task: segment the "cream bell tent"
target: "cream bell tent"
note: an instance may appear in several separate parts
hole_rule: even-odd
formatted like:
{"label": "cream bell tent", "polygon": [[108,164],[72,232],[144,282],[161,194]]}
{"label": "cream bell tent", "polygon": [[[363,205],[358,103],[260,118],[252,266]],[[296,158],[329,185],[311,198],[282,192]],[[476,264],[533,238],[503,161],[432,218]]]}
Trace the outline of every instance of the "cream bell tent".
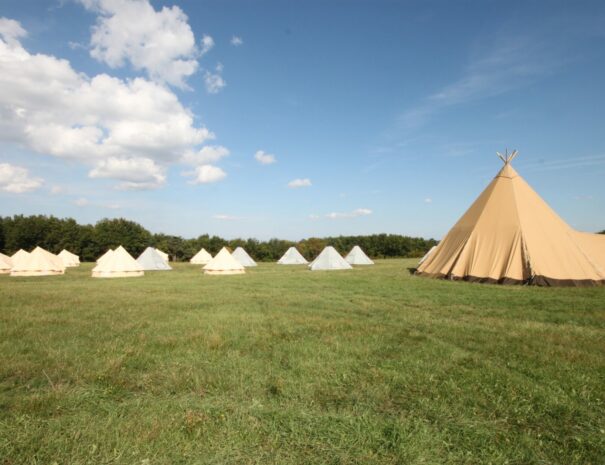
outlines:
{"label": "cream bell tent", "polygon": [[29,253],[26,251],[22,249],[21,249],[11,256],[11,258],[12,268],[17,267],[21,268],[24,263],[25,260],[29,257]]}
{"label": "cream bell tent", "polygon": [[0,274],[9,274],[12,268],[12,259],[8,256],[1,253],[0,254]]}
{"label": "cream bell tent", "polygon": [[345,258],[348,263],[352,265],[373,265],[374,263],[357,244],[356,244]]}
{"label": "cream bell tent", "polygon": [[167,263],[169,262],[169,255],[161,250],[156,248],[155,251],[161,256],[163,260]]}
{"label": "cream bell tent", "polygon": [[65,267],[76,267],[80,265],[80,261],[78,256],[70,252],[65,249],[63,249],[58,255],[58,256],[62,261]]}
{"label": "cream bell tent", "polygon": [[37,276],[60,275],[65,273],[65,267],[61,259],[53,254],[40,247],[37,247],[25,257],[13,262],[13,267],[10,273],[11,276]]}
{"label": "cream bell tent", "polygon": [[233,251],[232,256],[245,267],[253,267],[257,266],[256,262],[254,261],[242,247],[238,247]]}
{"label": "cream bell tent", "polygon": [[432,246],[426,254],[419,260],[418,265],[420,265],[433,253],[437,246]]}
{"label": "cream bell tent", "polygon": [[212,260],[212,258],[211,254],[207,252],[203,247],[200,251],[191,258],[190,263],[195,264],[205,265],[206,264]]}
{"label": "cream bell tent", "polygon": [[290,247],[279,260],[277,263],[283,265],[297,265],[308,264],[308,262],[300,252],[294,247]]}
{"label": "cream bell tent", "polygon": [[309,266],[310,270],[314,271],[321,270],[344,270],[353,268],[332,246],[327,246]]}
{"label": "cream bell tent", "polygon": [[118,246],[109,256],[105,257],[106,253],[97,263],[98,263],[92,271],[92,277],[97,278],[110,278],[133,277],[143,276],[144,272],[142,267],[122,246]]}
{"label": "cream bell tent", "polygon": [[99,264],[103,263],[106,260],[112,256],[114,251],[112,249],[108,249],[102,256],[97,259],[96,263]]}
{"label": "cream bell tent", "polygon": [[20,261],[26,258],[29,254],[28,252],[22,249],[21,249],[11,256],[11,258],[13,266],[20,263]]}
{"label": "cream bell tent", "polygon": [[209,261],[203,268],[205,274],[214,275],[226,275],[241,274],[245,273],[244,266],[231,255],[227,249],[228,248],[223,247],[216,256]]}
{"label": "cream bell tent", "polygon": [[137,258],[137,262],[140,264],[144,271],[167,271],[172,269],[160,254],[157,249],[151,247],[147,247],[143,253]]}
{"label": "cream bell tent", "polygon": [[577,232],[564,222],[516,172],[510,163],[518,152],[514,151],[510,156],[498,154],[505,164],[492,181],[429,256],[418,268],[416,273],[422,276],[504,284],[529,284],[547,286],[584,286],[605,285],[605,257],[598,252],[605,250],[604,238],[597,235]]}

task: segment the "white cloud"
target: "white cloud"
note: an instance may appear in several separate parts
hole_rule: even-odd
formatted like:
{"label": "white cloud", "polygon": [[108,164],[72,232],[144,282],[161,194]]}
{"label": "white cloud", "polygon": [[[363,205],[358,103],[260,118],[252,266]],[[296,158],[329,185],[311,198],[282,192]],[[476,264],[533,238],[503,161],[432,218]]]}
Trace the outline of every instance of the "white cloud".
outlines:
{"label": "white cloud", "polygon": [[296,188],[309,187],[312,185],[311,180],[307,178],[302,178],[304,179],[295,179],[289,182],[288,185],[289,188]]}
{"label": "white cloud", "polygon": [[[513,33],[509,30],[495,34],[493,42],[471,57],[468,65],[459,78],[430,95],[417,105],[404,112],[399,119],[399,125],[405,129],[414,129],[426,123],[431,117],[448,108],[478,100],[503,94],[528,85],[569,61],[567,54],[562,51],[565,46],[560,39],[564,36],[557,31],[548,39],[539,37],[540,32],[534,36]],[[547,43],[549,48],[544,48]]]}
{"label": "white cloud", "polygon": [[57,195],[62,193],[65,191],[64,187],[57,185],[53,185],[50,189],[50,193],[53,195]]}
{"label": "white cloud", "polygon": [[133,190],[154,189],[164,184],[166,178],[163,169],[152,160],[148,158],[132,158],[128,159],[111,158],[100,161],[89,173],[89,177],[94,178],[109,178],[124,181],[117,187],[122,190]]}
{"label": "white cloud", "polygon": [[214,47],[215,43],[212,37],[208,35],[204,34],[202,38],[201,43],[202,47],[200,51],[200,56],[204,55],[208,52]]}
{"label": "white cloud", "polygon": [[43,184],[43,180],[39,178],[30,177],[28,170],[25,168],[5,163],[0,163],[0,190],[12,193],[23,193],[32,191],[38,189]]}
{"label": "white cloud", "polygon": [[206,70],[204,74],[204,81],[207,92],[211,94],[216,94],[222,90],[226,85],[226,81],[222,78],[223,65],[219,63],[216,67],[214,73],[210,71]]}
{"label": "white cloud", "polygon": [[239,46],[243,45],[243,40],[241,37],[237,36],[233,36],[230,41],[231,45],[236,46],[236,47]]}
{"label": "white cloud", "polygon": [[352,218],[371,215],[372,214],[372,210],[365,208],[359,208],[350,212],[334,212],[324,215],[328,218],[333,219],[337,219]]}
{"label": "white cloud", "polygon": [[206,165],[202,165],[195,168],[194,172],[189,174],[193,175],[192,184],[203,184],[212,183],[220,181],[228,175],[219,167],[207,164]]}
{"label": "white cloud", "polygon": [[88,206],[90,202],[89,201],[89,200],[83,197],[77,199],[73,202],[74,204],[75,205],[81,207]]}
{"label": "white cloud", "polygon": [[0,34],[7,43],[11,45],[18,44],[18,39],[27,36],[27,32],[22,28],[19,22],[14,20],[2,17],[0,20]]}
{"label": "white cloud", "polygon": [[[128,61],[135,70],[145,70],[151,79],[185,88],[185,79],[195,73],[198,68],[196,57],[199,53],[193,33],[188,23],[188,18],[178,6],[164,7],[157,12],[147,0],[79,0],[86,8],[98,14],[97,22],[93,28],[90,43],[92,57],[114,68],[121,67]],[[207,35],[202,40],[202,53],[207,52],[213,45],[212,39]]]}
{"label": "white cloud", "polygon": [[428,204],[428,203],[432,203],[432,198],[427,197],[427,198],[424,199],[424,202]]}
{"label": "white cloud", "polygon": [[276,162],[276,157],[272,154],[267,153],[262,150],[258,150],[255,154],[254,156],[255,160],[261,164],[266,165],[272,164]]}
{"label": "white cloud", "polygon": [[228,156],[230,153],[226,147],[218,145],[213,146],[205,146],[197,151],[186,151],[181,162],[195,166],[204,164],[215,163],[224,157]]}
{"label": "white cloud", "polygon": [[[163,185],[163,170],[172,163],[182,162],[185,153],[199,151],[199,145],[215,136],[204,127],[196,127],[190,110],[182,106],[177,96],[166,87],[143,78],[124,80],[102,74],[90,77],[73,69],[68,61],[44,54],[31,54],[17,41],[7,42],[6,23],[13,37],[23,35],[13,23],[3,21],[4,28],[0,44],[0,141],[22,145],[39,153],[75,160],[93,167],[94,177],[114,177],[123,181],[121,188],[153,188]],[[142,159],[148,159],[143,170],[147,177],[144,181],[134,179],[115,169],[120,163],[124,166]]]}
{"label": "white cloud", "polygon": [[212,217],[215,219],[225,221],[233,221],[243,219],[240,217],[224,214],[217,214]]}

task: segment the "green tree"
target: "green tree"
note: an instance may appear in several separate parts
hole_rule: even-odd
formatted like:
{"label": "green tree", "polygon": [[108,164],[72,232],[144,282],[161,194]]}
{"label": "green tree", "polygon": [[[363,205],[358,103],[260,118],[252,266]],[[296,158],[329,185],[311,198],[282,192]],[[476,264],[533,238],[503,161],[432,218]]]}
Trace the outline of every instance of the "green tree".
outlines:
{"label": "green tree", "polygon": [[147,247],[150,246],[152,237],[151,233],[137,223],[121,218],[117,219],[104,219],[96,223],[95,228],[95,240],[100,245],[102,250],[104,251],[110,248],[115,248],[121,245],[128,250],[130,254],[136,257]]}

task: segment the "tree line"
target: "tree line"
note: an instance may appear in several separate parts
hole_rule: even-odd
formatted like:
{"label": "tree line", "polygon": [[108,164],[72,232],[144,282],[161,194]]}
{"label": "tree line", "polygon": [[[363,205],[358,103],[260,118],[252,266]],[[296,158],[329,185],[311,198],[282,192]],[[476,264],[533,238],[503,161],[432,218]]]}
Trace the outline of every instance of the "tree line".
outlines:
{"label": "tree line", "polygon": [[17,215],[10,217],[0,217],[0,250],[9,256],[20,249],[30,251],[37,246],[58,254],[62,249],[66,249],[80,256],[82,261],[94,261],[107,250],[122,245],[136,258],[147,246],[155,247],[169,254],[173,261],[187,261],[203,247],[214,256],[224,245],[233,249],[241,245],[257,261],[277,261],[289,247],[294,246],[308,259],[314,259],[326,245],[332,245],[341,253],[346,253],[355,245],[359,245],[370,256],[375,258],[396,257],[416,257],[421,256],[438,242],[434,240],[391,234],[379,234],[364,236],[345,236],[305,239],[298,242],[278,239],[263,241],[255,239],[237,239],[227,240],[220,237],[205,234],[193,239],[185,239],[178,236],[163,234],[153,234],[138,223],[121,218],[117,219],[103,219],[93,225],[87,224],[82,225],[70,218],[61,219],[53,216],[37,215],[27,216]]}

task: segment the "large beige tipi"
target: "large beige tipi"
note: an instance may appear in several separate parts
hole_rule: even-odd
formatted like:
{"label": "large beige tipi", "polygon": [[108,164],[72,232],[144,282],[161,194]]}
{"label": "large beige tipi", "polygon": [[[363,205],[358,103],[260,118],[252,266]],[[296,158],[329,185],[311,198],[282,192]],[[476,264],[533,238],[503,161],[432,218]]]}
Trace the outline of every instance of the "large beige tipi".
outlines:
{"label": "large beige tipi", "polygon": [[9,276],[37,276],[60,275],[65,273],[65,266],[60,258],[40,247],[37,247],[25,257],[21,258],[14,262]]}
{"label": "large beige tipi", "polygon": [[530,284],[546,286],[584,286],[605,285],[605,236],[578,232],[565,223],[518,174],[511,166],[511,162],[518,152],[514,151],[510,156],[498,154],[504,162],[504,166],[492,181],[434,250],[418,268],[416,273],[422,276],[504,284]]}
{"label": "large beige tipi", "polygon": [[216,275],[226,275],[241,274],[245,273],[245,269],[243,265],[235,259],[225,247],[223,247],[216,256],[207,263],[203,268],[205,274]]}
{"label": "large beige tipi", "polygon": [[212,258],[211,254],[207,252],[203,247],[199,252],[194,255],[190,260],[190,263],[195,264],[204,265],[211,261],[213,259]]}
{"label": "large beige tipi", "polygon": [[97,266],[92,271],[92,277],[99,278],[139,277],[144,275],[143,267],[121,246],[119,246],[111,254],[106,257],[107,253],[97,262]]}

